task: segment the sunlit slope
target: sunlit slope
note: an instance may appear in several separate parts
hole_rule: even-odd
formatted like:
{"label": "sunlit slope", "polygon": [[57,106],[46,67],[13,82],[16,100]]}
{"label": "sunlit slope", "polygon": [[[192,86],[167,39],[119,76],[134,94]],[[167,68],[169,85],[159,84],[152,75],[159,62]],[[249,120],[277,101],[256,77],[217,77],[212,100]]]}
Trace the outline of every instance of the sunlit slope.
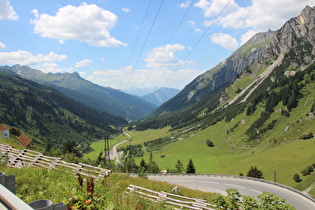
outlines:
{"label": "sunlit slope", "polygon": [[[243,142],[244,134],[246,130],[255,120],[259,118],[261,112],[257,111],[254,115],[248,116],[244,113],[236,116],[232,121],[226,122],[223,120],[218,123],[203,130],[193,131],[181,135],[178,141],[172,143],[153,153],[154,160],[158,163],[161,169],[174,169],[178,158],[186,166],[191,157],[196,167],[197,173],[216,173],[233,174],[237,175],[242,172],[245,176],[251,166],[256,166],[264,172],[264,177],[269,180],[274,180],[274,172],[276,169],[276,178],[278,182],[294,186],[293,174],[298,173],[307,166],[315,162],[315,139],[303,140],[299,139],[302,135],[314,132],[315,118],[309,115],[314,99],[315,84],[313,82],[302,90],[305,96],[300,99],[298,108],[292,109],[289,117],[283,116],[280,111],[283,107],[280,102],[265,124],[269,124],[272,120],[277,119],[277,123],[273,129],[263,134],[260,141],[257,145],[250,147]],[[135,135],[131,144],[143,143],[143,138],[137,139],[140,134]],[[206,145],[206,140],[212,140],[215,146],[211,148]],[[145,153],[144,160],[149,161],[149,153]],[[264,104],[260,104],[261,110],[263,110]],[[138,164],[142,158],[137,158]],[[161,155],[166,155],[162,159]]]}

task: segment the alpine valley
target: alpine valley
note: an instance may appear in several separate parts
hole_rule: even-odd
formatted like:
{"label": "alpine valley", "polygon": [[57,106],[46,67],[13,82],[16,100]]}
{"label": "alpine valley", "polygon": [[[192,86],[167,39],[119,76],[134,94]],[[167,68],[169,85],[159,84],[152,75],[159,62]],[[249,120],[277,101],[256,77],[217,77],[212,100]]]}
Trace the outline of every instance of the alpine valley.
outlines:
{"label": "alpine valley", "polygon": [[[134,157],[136,163],[153,158],[160,168],[172,170],[179,159],[185,164],[192,158],[197,173],[218,173],[239,175],[246,173],[251,166],[256,166],[264,172],[264,178],[303,190],[311,186],[315,181],[315,174],[303,176],[300,171],[315,162],[315,81],[315,7],[306,6],[300,15],[289,20],[279,30],[258,33],[225,60],[196,78],[175,96],[158,107],[137,97],[109,88],[101,87],[83,79],[77,73],[67,74],[45,74],[40,71],[19,65],[2,67],[0,75],[0,96],[1,100],[0,115],[1,123],[19,128],[34,137],[38,145],[45,146],[50,142],[54,145],[63,144],[70,138],[78,143],[87,139],[87,144],[101,139],[103,135],[122,133],[122,127],[127,127],[132,139],[128,144],[140,148]],[[296,173],[301,175],[302,181],[297,183],[292,177]],[[132,155],[131,146],[129,153],[125,147],[121,149]]]}

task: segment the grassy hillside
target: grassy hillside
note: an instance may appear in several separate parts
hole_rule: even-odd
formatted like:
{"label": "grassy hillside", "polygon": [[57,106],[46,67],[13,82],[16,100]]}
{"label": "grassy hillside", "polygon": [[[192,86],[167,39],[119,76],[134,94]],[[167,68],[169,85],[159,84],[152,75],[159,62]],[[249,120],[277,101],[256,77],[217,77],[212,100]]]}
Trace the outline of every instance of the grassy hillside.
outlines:
{"label": "grassy hillside", "polygon": [[[276,119],[277,121],[273,128],[260,135],[258,139],[248,143],[244,134],[250,125],[254,123],[259,118],[265,107],[263,102],[257,105],[257,109],[253,115],[246,115],[246,110],[239,114],[229,122],[222,120],[215,124],[204,129],[193,129],[187,132],[182,133],[178,130],[169,131],[165,128],[163,129],[140,131],[129,131],[132,141],[121,146],[124,147],[128,145],[141,144],[148,141],[168,136],[176,137],[177,141],[171,143],[163,147],[159,150],[152,152],[154,161],[158,163],[161,170],[174,169],[178,158],[182,162],[185,169],[190,158],[192,159],[198,173],[215,173],[232,174],[237,175],[241,173],[246,174],[251,166],[256,166],[263,171],[265,179],[274,181],[274,175],[276,172],[276,181],[283,184],[303,190],[310,186],[315,180],[315,174],[308,176],[302,176],[301,171],[308,166],[315,162],[315,138],[304,140],[300,138],[310,132],[315,133],[315,117],[311,110],[314,109],[315,93],[315,82],[311,82],[300,91],[305,96],[299,99],[299,107],[291,109],[290,117],[284,116],[281,111],[285,108],[281,102],[275,107],[268,120],[261,126],[264,127]],[[294,173],[298,173],[302,177],[302,182],[296,183],[293,179]],[[116,141],[122,141],[128,137],[121,136],[112,140],[112,145]],[[150,152],[145,152],[143,157],[146,162],[149,162]],[[210,148],[206,144],[206,140],[211,140],[215,146]],[[137,164],[141,162],[142,156],[136,159]]]}
{"label": "grassy hillside", "polygon": [[115,117],[84,105],[67,97],[61,93],[52,88],[20,77],[12,72],[8,74],[0,67],[0,81],[1,85],[0,94],[1,103],[0,104],[0,123],[8,125],[15,128],[20,131],[13,135],[19,136],[19,133],[24,133],[29,137],[33,139],[33,144],[35,144],[43,149],[48,145],[57,148],[62,147],[65,142],[69,141],[76,142],[76,144],[81,144],[84,148],[88,148],[88,143],[103,138],[106,132],[111,133],[120,132],[114,127],[117,126],[127,125],[127,121],[119,117]]}

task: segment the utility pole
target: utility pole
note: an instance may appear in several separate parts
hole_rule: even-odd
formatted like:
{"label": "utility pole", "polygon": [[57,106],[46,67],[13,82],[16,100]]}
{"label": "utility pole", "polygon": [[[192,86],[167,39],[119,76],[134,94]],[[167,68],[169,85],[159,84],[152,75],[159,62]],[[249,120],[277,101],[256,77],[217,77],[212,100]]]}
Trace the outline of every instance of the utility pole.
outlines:
{"label": "utility pole", "polygon": [[105,169],[107,166],[107,169],[110,165],[110,149],[109,142],[109,138],[108,134],[106,134],[104,140],[104,165]]}

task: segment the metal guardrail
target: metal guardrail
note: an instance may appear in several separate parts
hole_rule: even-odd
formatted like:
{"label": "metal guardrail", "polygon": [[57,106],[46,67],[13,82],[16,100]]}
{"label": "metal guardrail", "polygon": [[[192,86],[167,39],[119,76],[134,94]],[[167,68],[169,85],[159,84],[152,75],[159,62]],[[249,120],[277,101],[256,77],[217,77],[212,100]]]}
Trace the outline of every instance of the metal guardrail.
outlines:
{"label": "metal guardrail", "polygon": [[149,176],[189,176],[200,177],[198,176],[207,177],[205,176],[212,177],[220,177],[225,178],[223,177],[230,178],[239,179],[243,179],[261,182],[266,183],[280,187],[294,192],[310,200],[315,203],[315,199],[305,194],[298,190],[285,185],[267,180],[250,177],[244,176],[231,175],[219,174],[146,174]]}

